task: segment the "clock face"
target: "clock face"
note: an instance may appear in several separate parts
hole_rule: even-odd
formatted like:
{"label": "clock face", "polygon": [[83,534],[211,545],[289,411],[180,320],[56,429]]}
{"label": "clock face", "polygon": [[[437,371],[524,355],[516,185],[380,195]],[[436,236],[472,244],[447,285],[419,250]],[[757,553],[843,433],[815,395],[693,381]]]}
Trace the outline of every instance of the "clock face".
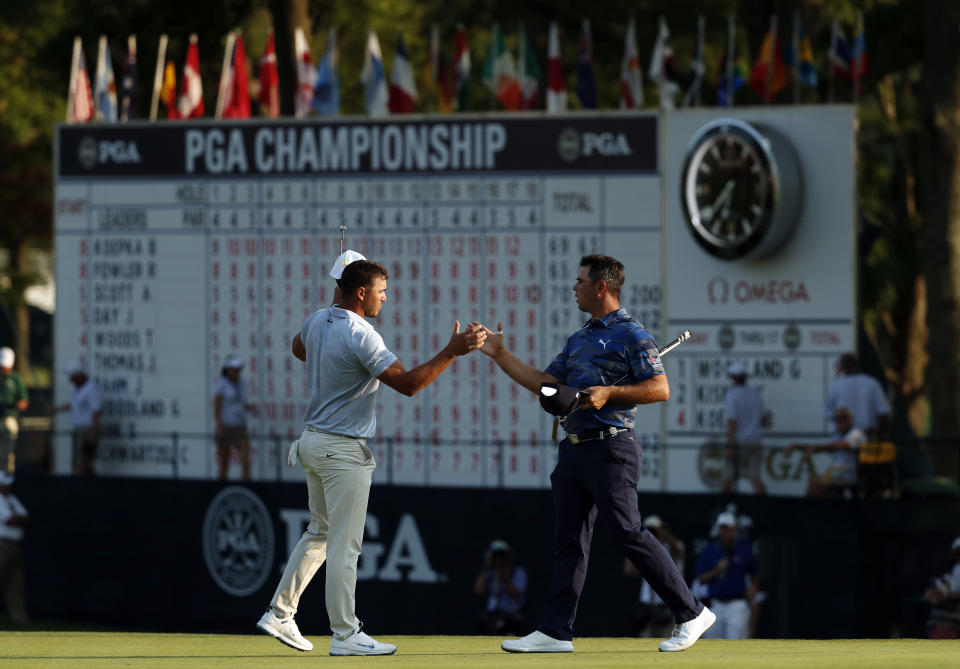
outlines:
{"label": "clock face", "polygon": [[756,250],[767,237],[774,223],[779,184],[773,156],[764,137],[747,124],[729,119],[709,124],[697,137],[688,152],[683,173],[682,198],[688,224],[695,239],[707,252],[724,259],[741,258]]}

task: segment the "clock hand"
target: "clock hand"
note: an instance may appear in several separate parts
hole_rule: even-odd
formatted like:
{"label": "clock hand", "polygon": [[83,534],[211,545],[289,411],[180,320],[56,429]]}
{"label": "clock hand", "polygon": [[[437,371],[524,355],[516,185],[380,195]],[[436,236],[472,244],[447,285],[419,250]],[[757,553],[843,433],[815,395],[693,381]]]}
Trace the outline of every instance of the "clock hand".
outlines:
{"label": "clock hand", "polygon": [[712,221],[714,215],[721,206],[725,206],[728,212],[729,208],[728,202],[735,184],[732,179],[727,181],[720,193],[711,205],[702,210],[701,215],[704,221],[708,223]]}

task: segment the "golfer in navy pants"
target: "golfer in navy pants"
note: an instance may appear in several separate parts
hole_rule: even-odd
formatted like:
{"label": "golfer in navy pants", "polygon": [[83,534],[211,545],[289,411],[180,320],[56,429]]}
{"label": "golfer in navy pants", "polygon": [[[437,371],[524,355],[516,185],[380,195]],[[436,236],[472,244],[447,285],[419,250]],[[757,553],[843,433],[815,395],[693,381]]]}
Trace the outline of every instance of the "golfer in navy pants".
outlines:
{"label": "golfer in navy pants", "polygon": [[632,431],[638,405],[668,400],[670,388],[654,341],[648,332],[619,305],[619,294],[625,278],[623,265],[612,257],[601,255],[583,256],[573,290],[579,309],[591,315],[589,322],[570,336],[564,348],[544,372],[526,364],[504,348],[502,333],[489,330],[482,351],[491,357],[515,382],[538,394],[542,383],[560,384],[580,390],[579,403],[563,419],[567,437],[560,442],[557,466],[551,476],[555,524],[552,593],[536,631],[518,640],[503,641],[502,648],[510,652],[572,652],[576,610],[585,579],[594,525],[598,517],[612,530],[622,550],[674,614],[677,623],[672,636],[659,644],[660,651],[679,651],[690,647],[716,618],[692,593],[664,546],[641,524],[636,488],[640,473],[641,449]]}

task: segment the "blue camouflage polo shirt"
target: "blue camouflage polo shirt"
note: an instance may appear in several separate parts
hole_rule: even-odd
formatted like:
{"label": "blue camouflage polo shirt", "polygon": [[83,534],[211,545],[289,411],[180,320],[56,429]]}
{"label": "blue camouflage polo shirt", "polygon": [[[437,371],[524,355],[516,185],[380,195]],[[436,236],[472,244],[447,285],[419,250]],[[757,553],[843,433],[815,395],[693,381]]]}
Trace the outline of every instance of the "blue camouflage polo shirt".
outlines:
{"label": "blue camouflage polo shirt", "polygon": [[[642,325],[621,308],[598,319],[592,318],[580,329],[569,337],[563,350],[544,371],[564,384],[579,389],[595,386],[620,385],[632,385],[664,372],[655,341]],[[564,428],[567,433],[577,433],[611,426],[633,428],[638,406],[609,401],[601,410],[580,409],[569,415]]]}

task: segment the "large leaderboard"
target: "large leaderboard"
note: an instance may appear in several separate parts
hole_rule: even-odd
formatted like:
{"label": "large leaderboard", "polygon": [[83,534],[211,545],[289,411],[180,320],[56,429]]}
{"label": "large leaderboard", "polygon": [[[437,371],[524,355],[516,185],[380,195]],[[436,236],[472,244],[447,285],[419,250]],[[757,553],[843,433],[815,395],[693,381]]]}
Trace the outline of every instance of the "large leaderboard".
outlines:
{"label": "large leaderboard", "polygon": [[[299,472],[280,466],[277,456],[301,430],[306,391],[303,365],[289,354],[290,342],[309,313],[332,302],[334,284],[326,274],[340,249],[340,227],[346,227],[346,245],[385,265],[390,273],[388,301],[375,327],[408,368],[428,359],[447,343],[456,322],[503,323],[509,347],[528,363],[544,368],[586,317],[576,309],[571,290],[582,254],[616,252],[629,267],[624,305],[658,334],[662,323],[660,177],[657,170],[657,117],[649,115],[574,119],[500,118],[331,123],[61,127],[58,135],[57,228],[57,361],[81,359],[104,390],[106,432],[97,466],[106,473],[208,477],[213,472],[212,389],[225,355],[240,355],[258,413],[250,418],[255,476],[301,478]],[[539,409],[535,397],[512,382],[479,352],[458,359],[438,381],[412,400],[384,388],[378,413],[378,479],[410,484],[545,487],[555,456],[549,417]],[[639,432],[652,447],[645,472],[649,487],[659,487],[659,411],[648,412]],[[69,448],[57,448],[57,469],[69,470]]]}
{"label": "large leaderboard", "polygon": [[[783,256],[735,261],[714,258],[692,241],[680,202],[681,170],[693,137],[711,113],[479,116],[289,122],[133,124],[58,128],[57,138],[56,229],[57,267],[56,357],[58,368],[80,359],[105,393],[104,432],[96,467],[105,474],[206,477],[214,474],[212,388],[227,354],[240,355],[257,413],[250,416],[255,478],[301,480],[280,458],[301,428],[306,394],[304,366],[290,355],[290,343],[308,313],[331,304],[334,282],[327,275],[345,227],[345,245],[385,265],[390,273],[387,304],[375,325],[407,368],[424,361],[446,344],[456,322],[503,323],[509,348],[528,363],[544,368],[587,317],[576,309],[571,290],[581,255],[599,251],[622,259],[628,271],[621,303],[663,343],[685,328],[696,337],[665,359],[675,393],[668,406],[641,407],[637,429],[644,446],[643,489],[710,489],[710,436],[723,434],[724,365],[733,358],[749,362],[775,410],[781,439],[823,434],[822,398],[836,354],[853,347],[852,159],[816,166],[817,158],[852,140],[851,111],[844,107],[798,111],[742,110],[745,119],[792,134],[804,167],[823,172],[803,182],[803,212]],[[413,399],[383,388],[378,411],[377,481],[420,485],[548,487],[555,456],[551,417],[479,352],[461,358],[435,383]],[[70,471],[70,450],[63,436],[56,450],[56,470]],[[70,385],[58,378],[57,402],[66,400]],[[815,138],[824,123],[834,130]]]}

